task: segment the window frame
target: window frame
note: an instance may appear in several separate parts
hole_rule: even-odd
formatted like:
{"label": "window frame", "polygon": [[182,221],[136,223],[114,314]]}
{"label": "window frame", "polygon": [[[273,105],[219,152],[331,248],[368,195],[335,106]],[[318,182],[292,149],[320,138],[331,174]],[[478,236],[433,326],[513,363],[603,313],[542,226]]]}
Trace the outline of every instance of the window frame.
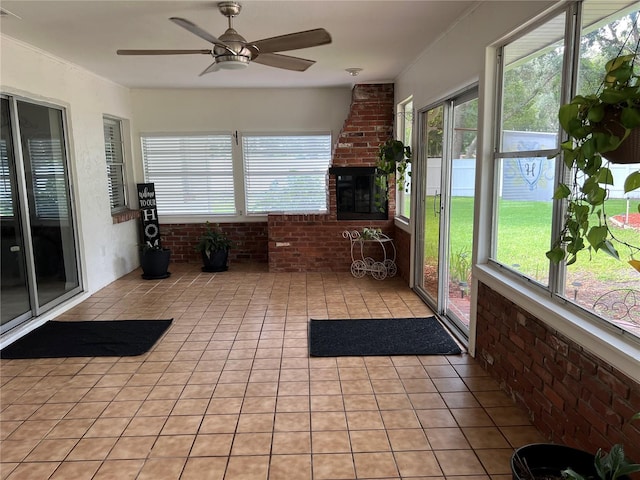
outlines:
{"label": "window frame", "polygon": [[[110,164],[119,167],[120,171],[118,177],[118,185],[121,189],[122,193],[122,204],[114,205],[114,198],[112,193],[113,189],[108,190],[109,202],[112,215],[123,212],[129,208],[129,198],[127,188],[126,159],[125,155],[123,123],[121,119],[107,115],[103,115],[103,130],[106,130],[107,122],[117,127],[120,137],[120,141],[118,142],[107,140],[106,131],[104,132],[105,150],[105,160],[107,167],[107,181],[110,181],[109,168]],[[110,161],[111,155],[116,157],[119,153],[122,162],[116,162]],[[107,153],[110,145],[116,154],[110,155]]]}
{"label": "window frame", "polygon": [[[476,220],[479,226],[477,263],[474,267],[474,277],[544,322],[551,328],[573,340],[587,350],[605,359],[612,365],[636,381],[640,381],[640,371],[637,367],[640,356],[640,338],[622,329],[609,321],[574,304],[556,293],[563,285],[564,266],[550,264],[549,272],[550,280],[548,287],[544,287],[525,276],[492,259],[494,255],[494,211],[498,188],[496,166],[500,156],[510,156],[499,154],[501,121],[499,112],[502,86],[499,54],[504,45],[524,35],[564,11],[567,16],[567,26],[565,30],[565,54],[564,65],[565,73],[562,86],[563,104],[570,97],[577,81],[580,40],[582,34],[581,13],[582,5],[572,2],[551,7],[518,30],[488,47],[485,59],[483,128],[480,147],[483,158],[479,182],[481,186],[476,198],[479,204]],[[557,231],[565,208],[560,202],[554,202],[554,219],[552,235]],[[568,175],[563,161],[558,161],[556,182]],[[558,142],[567,139],[562,131]],[[471,344],[470,351],[475,354],[475,345]]]}
{"label": "window frame", "polygon": [[[413,142],[415,109],[412,95],[398,104],[396,108],[396,139],[401,140],[406,146],[410,146],[414,154]],[[396,188],[396,219],[408,224],[411,220],[412,198],[412,180],[411,176],[407,175],[406,182],[409,188],[409,192],[405,192],[406,189]],[[409,216],[405,215],[401,207],[407,200],[409,203]],[[407,127],[411,128],[409,142],[407,142]],[[407,115],[408,108],[411,113],[411,118],[408,122]],[[416,161],[414,156],[411,161]]]}

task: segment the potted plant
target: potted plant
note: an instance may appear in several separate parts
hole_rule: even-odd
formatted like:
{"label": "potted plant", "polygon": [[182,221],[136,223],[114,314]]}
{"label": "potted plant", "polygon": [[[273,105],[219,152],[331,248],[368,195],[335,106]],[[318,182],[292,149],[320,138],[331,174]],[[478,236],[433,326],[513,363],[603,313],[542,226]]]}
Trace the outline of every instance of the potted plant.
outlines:
{"label": "potted plant", "polygon": [[[585,451],[563,445],[553,444],[530,444],[516,449],[511,458],[511,468],[514,480],[550,480],[559,479],[580,480],[595,479],[606,480],[627,479],[630,474],[640,471],[640,464],[631,463],[625,456],[623,446],[615,443],[607,454],[600,449],[593,455]],[[640,419],[640,412],[631,417],[630,421]]]}
{"label": "potted plant", "polygon": [[401,140],[390,139],[379,146],[378,158],[375,165],[377,170],[376,183],[380,192],[384,192],[384,197],[375,200],[379,208],[384,210],[383,206],[388,198],[389,177],[395,174],[396,188],[401,189],[406,189],[406,177],[412,173],[406,171],[411,162],[411,158],[412,154],[410,146],[405,146]]}
{"label": "potted plant", "polygon": [[233,246],[232,242],[220,228],[218,224],[213,225],[207,221],[205,227],[205,232],[200,238],[198,243],[195,247],[196,251],[201,251],[203,263],[202,271],[209,272],[219,272],[228,270],[228,255],[229,249]]}
{"label": "potted plant", "polygon": [[[613,176],[607,162],[622,163],[640,163],[640,77],[634,70],[634,62],[640,57],[637,53],[619,56],[607,62],[605,68],[606,72],[600,87],[595,94],[575,96],[571,102],[560,107],[558,116],[560,124],[569,137],[561,146],[565,165],[573,172],[571,183],[561,183],[554,194],[554,199],[567,199],[567,210],[564,225],[558,237],[546,255],[552,262],[558,263],[566,258],[568,266],[575,262],[577,254],[585,248],[596,251],[601,250],[618,259],[619,255],[611,240],[615,238],[609,227],[605,206],[609,187],[613,185]],[[628,193],[640,188],[640,171],[635,171],[628,175],[624,183],[624,192]],[[640,246],[620,242],[631,249],[632,254],[640,251]],[[638,260],[631,260],[632,267],[639,268]],[[592,224],[590,216],[595,214],[598,223]]]}
{"label": "potted plant", "polygon": [[168,268],[170,261],[171,250],[161,247],[157,244],[152,244],[147,242],[142,245],[141,250],[141,267],[143,271],[142,278],[147,279],[161,279],[168,278],[170,275]]}

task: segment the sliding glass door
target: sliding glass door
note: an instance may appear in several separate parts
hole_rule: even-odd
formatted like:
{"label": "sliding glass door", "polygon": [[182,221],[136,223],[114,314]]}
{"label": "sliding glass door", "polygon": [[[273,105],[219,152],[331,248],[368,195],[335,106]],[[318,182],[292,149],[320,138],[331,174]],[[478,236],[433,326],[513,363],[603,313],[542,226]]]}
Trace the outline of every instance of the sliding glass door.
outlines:
{"label": "sliding glass door", "polygon": [[3,332],[26,320],[42,313],[80,291],[80,286],[75,233],[73,219],[62,110],[8,97],[0,99],[2,116],[0,150],[2,182],[0,188],[2,203],[0,220],[2,228],[1,289],[2,298],[1,325]]}
{"label": "sliding glass door", "polygon": [[477,124],[477,92],[476,89],[431,107],[421,112],[419,118],[419,158],[413,180],[413,185],[419,185],[416,221],[417,234],[416,277],[416,290],[434,310],[464,336],[468,336],[470,319],[471,269],[472,265],[474,198]]}

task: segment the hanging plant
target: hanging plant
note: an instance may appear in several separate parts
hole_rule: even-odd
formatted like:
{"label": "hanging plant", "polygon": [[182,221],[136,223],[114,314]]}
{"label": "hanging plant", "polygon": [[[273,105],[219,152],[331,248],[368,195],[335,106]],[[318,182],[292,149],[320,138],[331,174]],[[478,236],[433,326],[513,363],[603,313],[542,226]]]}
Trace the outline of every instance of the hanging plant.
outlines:
{"label": "hanging plant", "polygon": [[[567,199],[567,211],[564,224],[560,234],[546,255],[552,262],[558,263],[566,259],[568,266],[576,261],[578,252],[584,249],[596,251],[601,250],[619,260],[619,255],[611,240],[616,240],[610,229],[605,210],[605,203],[608,197],[608,189],[615,183],[608,162],[623,163],[640,163],[640,77],[634,70],[634,64],[639,54],[633,54],[618,56],[606,62],[604,78],[597,92],[593,94],[575,96],[571,102],[560,107],[558,116],[560,124],[569,137],[561,146],[565,166],[573,172],[572,181],[568,183],[560,183],[554,194],[556,200]],[[634,171],[628,175],[624,183],[624,194],[640,189],[640,171]],[[629,248],[631,255],[640,252],[640,246],[619,242]],[[598,221],[593,225],[593,214]],[[636,268],[633,262],[638,262],[632,259],[630,263]]]}
{"label": "hanging plant", "polygon": [[411,162],[411,146],[405,146],[401,140],[390,139],[379,146],[378,158],[375,166],[377,170],[376,183],[381,193],[381,197],[376,199],[377,207],[384,211],[384,203],[388,200],[389,180],[391,176],[395,175],[396,188],[407,191],[407,177],[411,177],[411,172],[406,170]]}

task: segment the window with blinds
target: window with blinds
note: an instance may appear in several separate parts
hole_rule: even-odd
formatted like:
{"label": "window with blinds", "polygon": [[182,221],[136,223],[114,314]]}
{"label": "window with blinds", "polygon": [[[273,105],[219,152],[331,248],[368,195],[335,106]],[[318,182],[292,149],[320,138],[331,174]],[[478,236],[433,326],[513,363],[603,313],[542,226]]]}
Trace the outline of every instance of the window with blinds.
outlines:
{"label": "window with blinds", "polygon": [[219,135],[149,136],[142,137],[142,146],[145,176],[146,181],[155,184],[157,207],[159,215],[215,215],[236,214],[234,193],[232,149],[232,135]]}
{"label": "window with blinds", "polygon": [[59,138],[28,138],[27,143],[27,149],[30,161],[31,174],[33,183],[32,188],[35,207],[35,215],[40,219],[67,219],[69,215],[65,166],[65,156],[63,144]]}
{"label": "window with blinds", "polygon": [[105,154],[107,170],[109,200],[112,212],[121,211],[127,207],[125,189],[124,161],[122,135],[121,130],[121,121],[116,119],[104,117],[103,121],[105,144]]}
{"label": "window with blinds", "polygon": [[256,214],[278,211],[314,213],[327,212],[327,173],[331,158],[331,134],[319,134],[317,135],[246,135],[242,139],[244,163],[246,203],[247,213]]}

